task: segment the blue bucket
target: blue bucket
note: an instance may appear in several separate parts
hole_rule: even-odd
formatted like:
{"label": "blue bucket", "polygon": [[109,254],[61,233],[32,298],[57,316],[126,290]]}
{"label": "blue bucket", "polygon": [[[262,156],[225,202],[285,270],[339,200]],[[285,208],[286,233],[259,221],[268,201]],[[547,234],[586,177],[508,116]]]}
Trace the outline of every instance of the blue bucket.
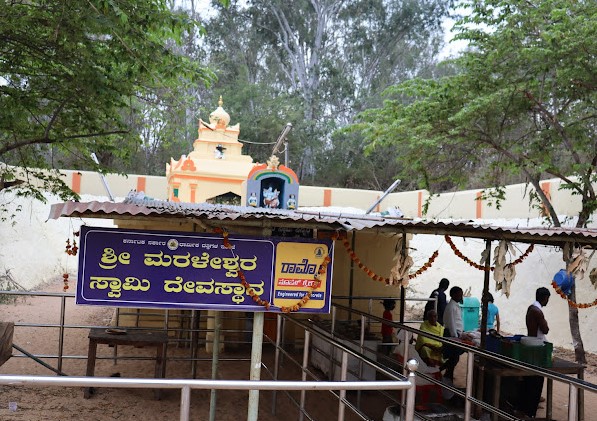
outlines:
{"label": "blue bucket", "polygon": [[571,287],[574,285],[575,279],[572,275],[567,273],[566,269],[562,269],[555,274],[554,280],[559,288],[568,296],[571,292]]}

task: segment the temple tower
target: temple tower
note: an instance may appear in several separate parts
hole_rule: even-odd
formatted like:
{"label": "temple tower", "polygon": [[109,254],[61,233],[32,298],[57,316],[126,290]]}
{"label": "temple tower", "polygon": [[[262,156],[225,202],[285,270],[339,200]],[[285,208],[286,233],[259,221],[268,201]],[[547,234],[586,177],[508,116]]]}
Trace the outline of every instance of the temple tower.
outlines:
{"label": "temple tower", "polygon": [[241,192],[241,185],[247,178],[254,166],[252,158],[247,155],[242,155],[242,145],[238,140],[240,131],[239,124],[229,126],[230,116],[222,107],[223,103],[221,95],[217,109],[210,114],[209,123],[199,120],[198,137],[193,144],[193,150],[188,156],[182,155],[178,161],[171,158],[170,164],[166,164],[166,173],[168,188],[168,197],[169,201],[196,203],[205,202],[235,204],[240,204]]}

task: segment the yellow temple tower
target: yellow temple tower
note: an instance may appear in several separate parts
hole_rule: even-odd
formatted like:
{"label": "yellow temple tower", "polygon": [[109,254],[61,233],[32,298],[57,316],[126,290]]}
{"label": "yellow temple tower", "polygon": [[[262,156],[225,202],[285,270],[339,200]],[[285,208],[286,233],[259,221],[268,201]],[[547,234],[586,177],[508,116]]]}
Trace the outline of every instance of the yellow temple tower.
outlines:
{"label": "yellow temple tower", "polygon": [[193,144],[193,150],[188,156],[182,155],[178,161],[171,158],[170,164],[166,164],[166,174],[168,189],[168,200],[177,202],[199,203],[203,202],[235,204],[240,205],[241,191],[241,185],[246,179],[255,164],[250,156],[242,154],[242,144],[237,140],[240,132],[239,124],[229,126],[230,118],[229,114],[222,108],[223,103],[221,95],[217,109],[210,114],[209,123],[199,120],[198,137]]}

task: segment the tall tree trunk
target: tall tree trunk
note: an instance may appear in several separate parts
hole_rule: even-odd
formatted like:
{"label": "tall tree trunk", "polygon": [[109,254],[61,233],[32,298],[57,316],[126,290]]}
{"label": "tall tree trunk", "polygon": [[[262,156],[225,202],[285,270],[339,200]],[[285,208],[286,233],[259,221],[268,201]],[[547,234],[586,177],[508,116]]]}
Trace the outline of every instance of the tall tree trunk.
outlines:
{"label": "tall tree trunk", "polygon": [[[580,331],[578,313],[578,309],[569,305],[568,307],[570,331],[572,338],[576,361],[581,364],[586,364],[586,359],[584,345]],[[550,219],[555,227],[560,227],[561,225],[556,212],[550,200],[541,188],[539,178],[531,177],[531,182],[540,198],[548,213]],[[569,298],[573,301],[576,301],[575,290],[575,285],[573,284]],[[571,258],[569,254],[562,257],[567,264]],[[580,217],[578,223],[584,224],[586,221],[581,222]]]}
{"label": "tall tree trunk", "polygon": [[[568,306],[569,322],[575,354],[576,361],[580,364],[586,364],[587,361],[586,358],[583,341],[581,335],[579,326],[578,309],[572,306]],[[572,301],[576,301],[576,296],[575,292],[576,288],[575,284],[572,284],[570,298]]]}

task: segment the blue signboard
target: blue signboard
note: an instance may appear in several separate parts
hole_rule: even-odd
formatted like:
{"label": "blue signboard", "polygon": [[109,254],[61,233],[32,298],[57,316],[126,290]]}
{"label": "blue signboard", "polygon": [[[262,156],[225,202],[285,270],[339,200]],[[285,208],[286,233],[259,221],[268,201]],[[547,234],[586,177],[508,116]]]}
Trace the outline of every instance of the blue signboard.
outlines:
{"label": "blue signboard", "polygon": [[[270,303],[269,311],[280,312],[282,307],[295,307],[311,291],[310,299],[301,304],[300,313],[329,313],[331,296],[332,262],[325,261],[333,256],[333,241],[326,239],[263,238],[231,235],[227,238],[231,248],[226,247],[223,235],[199,233],[145,231],[88,227],[82,226],[76,299],[76,304],[144,308],[203,309],[229,311],[266,311],[265,307],[254,300],[253,294]],[[240,281],[244,274],[245,285]]]}

